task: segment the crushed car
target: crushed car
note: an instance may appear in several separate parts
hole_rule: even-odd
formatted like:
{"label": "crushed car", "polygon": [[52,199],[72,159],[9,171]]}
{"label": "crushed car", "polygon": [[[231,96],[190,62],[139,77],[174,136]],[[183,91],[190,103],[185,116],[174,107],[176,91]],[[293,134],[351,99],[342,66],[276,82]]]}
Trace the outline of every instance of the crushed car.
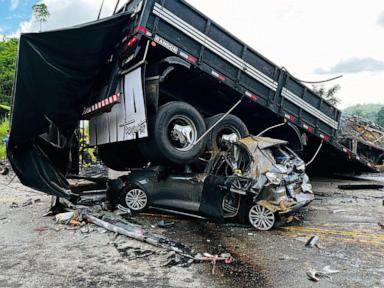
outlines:
{"label": "crushed car", "polygon": [[232,219],[243,222],[248,221],[255,229],[264,231],[272,229],[281,215],[289,214],[307,205],[315,199],[309,179],[305,172],[305,163],[291,150],[287,146],[286,141],[269,138],[251,136],[240,140],[234,143],[227,143],[227,148],[208,153],[199,159],[199,163],[195,163],[193,169],[189,166],[183,168],[167,166],[150,166],[146,168],[133,170],[129,175],[121,177],[109,186],[120,187],[114,190],[114,195],[118,202],[135,212],[141,212],[148,208],[154,208],[217,220]]}

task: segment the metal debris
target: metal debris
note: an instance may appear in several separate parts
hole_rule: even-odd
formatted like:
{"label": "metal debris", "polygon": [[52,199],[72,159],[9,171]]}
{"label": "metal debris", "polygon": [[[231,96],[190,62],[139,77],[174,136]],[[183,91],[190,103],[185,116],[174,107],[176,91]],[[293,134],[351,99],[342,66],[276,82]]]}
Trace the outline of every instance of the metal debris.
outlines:
{"label": "metal debris", "polygon": [[325,266],[323,269],[323,273],[327,274],[327,275],[339,273],[341,271],[332,269],[331,270],[330,266]]}
{"label": "metal debris", "polygon": [[326,278],[330,280],[333,278],[329,275],[335,274],[341,272],[330,268],[330,266],[326,266],[321,270],[323,271],[316,271],[316,270],[312,268],[307,271],[306,274],[309,280],[316,282],[320,281],[320,278]]}
{"label": "metal debris", "polygon": [[22,207],[25,207],[33,204],[33,200],[31,198],[27,200],[22,204]]}
{"label": "metal debris", "polygon": [[118,210],[117,215],[125,215],[132,216],[132,212],[129,208],[125,207],[120,204],[119,203],[116,207]]}
{"label": "metal debris", "polygon": [[[136,240],[150,244],[154,246],[163,248],[174,251],[183,255],[187,255],[192,251],[180,243],[178,243],[161,236],[147,232],[142,228],[137,225],[132,224],[125,222],[120,222],[117,218],[113,219],[103,216],[103,220],[100,219],[92,215],[86,213],[81,216],[89,222],[101,227],[105,229],[128,237]],[[108,223],[114,221],[114,223]]]}
{"label": "metal debris", "polygon": [[310,248],[312,248],[316,246],[318,241],[321,239],[317,236],[312,236],[307,242],[305,245],[305,247]]}
{"label": "metal debris", "polygon": [[333,210],[332,213],[335,214],[347,212],[347,210],[343,209],[339,209],[341,210]]}
{"label": "metal debris", "polygon": [[349,185],[338,185],[338,188],[342,190],[376,190],[383,189],[384,187],[384,185],[370,184],[351,184]]}
{"label": "metal debris", "polygon": [[70,221],[74,219],[75,217],[76,216],[74,212],[68,212],[64,213],[61,213],[56,215],[55,217],[56,223],[61,224],[66,224],[66,225],[70,223]]}
{"label": "metal debris", "polygon": [[157,225],[160,228],[169,228],[175,225],[175,222],[162,220],[158,222]]}
{"label": "metal debris", "polygon": [[307,275],[309,280],[316,282],[320,281],[320,279],[316,276],[317,272],[316,270],[312,269],[311,269],[307,271],[306,274]]}
{"label": "metal debris", "polygon": [[19,208],[19,205],[17,203],[13,202],[12,202],[10,206],[10,208]]}
{"label": "metal debris", "polygon": [[114,246],[122,257],[126,258],[131,261],[132,260],[149,257],[150,256],[154,254],[156,254],[156,252],[152,250],[147,250],[137,247],[131,247],[124,243],[125,244],[121,244],[113,243]]}

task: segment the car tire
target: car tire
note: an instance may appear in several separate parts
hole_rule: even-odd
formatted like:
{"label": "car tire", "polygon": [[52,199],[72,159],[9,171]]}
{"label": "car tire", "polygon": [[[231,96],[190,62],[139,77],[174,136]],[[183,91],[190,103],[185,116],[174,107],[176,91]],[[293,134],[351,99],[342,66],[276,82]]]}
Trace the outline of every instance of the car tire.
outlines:
{"label": "car tire", "polygon": [[148,206],[149,202],[148,196],[146,191],[145,191],[141,188],[135,185],[129,184],[123,189],[119,200],[120,204],[134,212],[141,212],[145,210]]}
{"label": "car tire", "polygon": [[[149,120],[149,137],[141,141],[139,148],[142,153],[145,157],[149,158],[151,162],[165,164],[169,163],[180,164],[185,164],[190,163],[199,157],[204,151],[206,143],[205,139],[194,145],[192,144],[201,137],[205,133],[206,129],[205,123],[199,112],[192,106],[184,102],[174,101],[161,106],[155,116]],[[175,133],[176,124],[179,127],[186,127],[190,133],[186,133],[189,138],[180,139]]]}
{"label": "car tire", "polygon": [[[249,132],[247,127],[241,119],[234,115],[229,114],[211,131],[207,137],[207,150],[212,151],[216,151],[225,148],[220,139],[222,135],[235,133],[239,139],[243,138],[249,135]],[[223,114],[219,114],[205,119],[206,127],[207,125],[207,130],[210,128],[219,120],[225,115]]]}

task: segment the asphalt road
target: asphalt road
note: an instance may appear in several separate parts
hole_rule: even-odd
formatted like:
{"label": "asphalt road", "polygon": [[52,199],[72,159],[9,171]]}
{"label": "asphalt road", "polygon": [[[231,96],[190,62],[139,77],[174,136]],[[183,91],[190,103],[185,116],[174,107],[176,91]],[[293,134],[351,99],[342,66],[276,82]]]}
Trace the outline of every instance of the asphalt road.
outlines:
{"label": "asphalt road", "polygon": [[[103,233],[95,227],[91,227],[93,231],[70,230],[67,226],[56,224],[52,217],[41,217],[50,207],[50,197],[26,188],[16,182],[8,185],[8,178],[1,178],[0,186],[0,287],[222,287],[384,287],[384,229],[377,223],[384,223],[384,190],[341,191],[336,187],[341,184],[373,183],[366,180],[357,181],[328,179],[312,179],[317,200],[297,216],[298,220],[268,232],[258,232],[248,227],[229,223],[218,224],[192,219],[152,214],[139,216],[134,218],[150,230],[186,244],[198,252],[208,252],[212,254],[230,252],[236,260],[233,264],[217,263],[213,276],[211,263],[197,263],[187,268],[177,267],[161,267],[167,252],[120,236],[116,238],[112,233]],[[123,257],[115,247],[115,243],[152,252],[151,256],[133,260]],[[319,282],[311,282],[305,272],[312,270],[322,271],[326,267],[339,272],[320,278]],[[156,223],[165,217],[175,222],[175,226],[167,229],[156,228]],[[320,236],[319,248],[305,248],[305,242],[312,236]],[[22,203],[31,198],[41,200],[24,207]],[[10,208],[13,202],[18,204],[18,208]],[[382,180],[374,176],[376,182]]]}

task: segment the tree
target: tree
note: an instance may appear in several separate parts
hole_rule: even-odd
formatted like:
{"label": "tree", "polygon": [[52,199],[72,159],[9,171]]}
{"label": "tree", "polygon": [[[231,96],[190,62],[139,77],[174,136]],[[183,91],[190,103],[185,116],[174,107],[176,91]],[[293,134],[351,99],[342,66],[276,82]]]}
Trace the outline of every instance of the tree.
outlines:
{"label": "tree", "polygon": [[326,100],[332,105],[336,105],[340,103],[340,99],[335,96],[337,93],[341,88],[341,86],[340,85],[336,85],[328,89],[325,88],[323,84],[319,86],[314,85],[312,86],[315,93],[321,97]]}
{"label": "tree", "polygon": [[42,30],[42,23],[43,23],[47,22],[50,15],[47,5],[43,3],[39,3],[41,4],[35,4],[32,6],[33,16],[39,23],[40,25],[40,33]]}
{"label": "tree", "polygon": [[382,107],[377,114],[377,118],[376,123],[380,126],[384,128],[384,107]]}
{"label": "tree", "polygon": [[8,39],[4,41],[0,41],[0,104],[10,105],[13,85],[15,72],[16,58],[18,42],[18,39],[12,38],[14,39]]}

